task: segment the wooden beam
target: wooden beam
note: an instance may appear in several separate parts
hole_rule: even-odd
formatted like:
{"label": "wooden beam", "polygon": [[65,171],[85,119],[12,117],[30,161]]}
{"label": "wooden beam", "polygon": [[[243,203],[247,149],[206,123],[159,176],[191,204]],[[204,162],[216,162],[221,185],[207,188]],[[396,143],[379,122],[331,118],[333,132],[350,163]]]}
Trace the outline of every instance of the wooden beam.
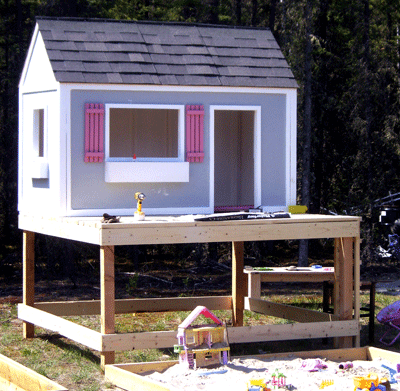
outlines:
{"label": "wooden beam", "polygon": [[[392,362],[394,364],[398,364],[400,361],[399,353],[387,350],[374,347],[368,347],[368,360],[375,360],[379,358]],[[393,368],[396,369],[396,367]]]}
{"label": "wooden beam", "polygon": [[42,391],[46,390],[51,391],[67,391],[67,389],[59,385],[53,381],[22,365],[0,354],[0,390],[19,391]]}
{"label": "wooden beam", "polygon": [[264,300],[245,297],[245,309],[271,316],[298,322],[325,322],[334,320],[338,320],[337,317],[331,314],[318,311],[281,304]]}
{"label": "wooden beam", "polygon": [[182,223],[165,221],[157,224],[148,221],[141,224],[120,224],[110,225],[102,228],[100,240],[102,245],[112,245],[157,244],[198,243],[225,242],[228,240],[234,242],[247,241],[278,240],[287,240],[319,238],[332,238],[346,236],[357,236],[359,229],[358,220],[333,221],[297,221],[290,219],[272,219],[267,221],[247,221],[201,222]]}
{"label": "wooden beam", "polygon": [[[114,256],[114,246],[102,246],[100,249],[100,269],[101,291],[101,334],[113,334],[115,331],[115,279]],[[113,364],[115,360],[115,354],[113,349],[104,351],[102,348],[101,357],[101,366],[103,369],[106,364]]]}
{"label": "wooden beam", "polygon": [[[351,337],[356,335],[359,329],[357,321],[353,320],[349,321],[318,322],[308,323],[280,324],[254,326],[228,327],[227,331],[230,343],[268,342],[268,341],[305,339],[335,337]],[[147,332],[135,333],[102,335],[102,350],[114,349],[116,351],[124,351],[136,349],[154,349],[169,348],[177,343],[176,331],[165,331],[161,332]]]}
{"label": "wooden beam", "polygon": [[356,335],[359,331],[359,322],[352,320],[347,321],[320,322],[310,323],[278,324],[272,325],[268,325],[241,327],[234,327],[228,328],[229,343],[242,343],[284,340],[311,339],[314,338],[339,337],[347,336],[351,337]]}
{"label": "wooden beam", "polygon": [[[232,310],[232,296],[201,296],[199,297],[165,298],[131,299],[123,299],[115,300],[115,314],[153,312],[184,311],[192,311],[196,306],[201,305],[205,306],[211,310]],[[86,301],[47,302],[34,303],[34,307],[58,316],[71,316],[94,315],[100,315],[101,300],[88,300]]]}
{"label": "wooden beam", "polygon": [[18,304],[18,317],[22,320],[36,325],[45,329],[50,330],[81,344],[97,351],[101,351],[102,347],[102,337],[101,333],[91,330],[88,328],[75,323],[24,304]]}
{"label": "wooden beam", "polygon": [[232,321],[235,327],[239,326],[243,326],[244,297],[246,292],[245,283],[245,276],[243,272],[244,264],[244,242],[232,242],[232,302],[233,306]]}
{"label": "wooden beam", "polygon": [[359,233],[359,217],[349,216],[294,215],[289,219],[273,219],[253,221],[246,220],[240,221],[205,222],[179,220],[171,216],[161,217],[147,217],[145,221],[139,222],[125,216],[120,224],[101,224],[100,218],[83,217],[53,218],[19,215],[19,227],[24,230],[103,246],[116,245],[193,243],[266,240],[279,240],[323,238],[356,237]]}
{"label": "wooden beam", "polygon": [[107,351],[111,350],[118,351],[124,351],[136,349],[153,349],[170,348],[177,344],[177,334],[176,330],[174,331],[139,332],[137,333],[113,334],[106,334],[102,335],[102,347],[103,351]]}
{"label": "wooden beam", "polygon": [[334,281],[334,271],[330,272],[321,272],[317,271],[315,272],[311,271],[309,272],[284,271],[280,272],[270,272],[260,273],[260,277],[262,282],[315,282]]}
{"label": "wooden beam", "polygon": [[179,362],[179,360],[167,360],[169,361],[148,362],[126,363],[117,364],[111,366],[117,367],[126,371],[139,374],[144,373],[151,371],[163,371],[173,366]]}
{"label": "wooden beam", "polygon": [[[106,379],[115,385],[125,390],[146,391],[171,391],[170,387],[159,382],[130,371],[124,367],[117,366],[111,365],[106,365],[105,370],[105,375]],[[163,366],[158,367],[158,371],[162,370]],[[176,364],[176,361],[173,361],[171,366]]]}
{"label": "wooden beam", "polygon": [[[35,288],[35,233],[28,231],[23,231],[23,304],[31,306],[34,304]],[[31,323],[23,322],[23,338],[34,338],[34,325]]]}
{"label": "wooden beam", "polygon": [[19,215],[18,222],[19,228],[25,230],[57,237],[73,240],[86,243],[101,244],[100,237],[100,218],[96,218],[96,221],[86,217],[86,221],[82,221],[82,218],[53,218],[33,216]]}
{"label": "wooden beam", "polygon": [[[102,334],[62,318],[23,304],[18,304],[18,317],[23,320],[52,331],[90,348],[102,352],[126,351],[134,349],[169,348],[176,344],[176,331],[130,333],[124,334]],[[354,320],[344,321],[270,325],[239,327],[228,327],[229,343],[240,343],[295,339],[301,339],[350,336],[355,336],[359,332],[358,321]]]}

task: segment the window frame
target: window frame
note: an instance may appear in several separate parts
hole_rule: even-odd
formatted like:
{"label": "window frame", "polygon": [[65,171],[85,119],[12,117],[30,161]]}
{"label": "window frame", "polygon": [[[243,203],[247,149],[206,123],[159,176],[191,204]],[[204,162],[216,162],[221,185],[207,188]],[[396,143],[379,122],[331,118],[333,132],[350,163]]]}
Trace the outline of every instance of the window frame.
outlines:
{"label": "window frame", "polygon": [[[185,156],[185,105],[169,104],[135,104],[107,103],[105,106],[105,158],[106,162],[174,162],[184,162]],[[155,110],[159,109],[176,110],[178,111],[178,134],[177,157],[173,157],[169,158],[165,157],[137,157],[135,161],[132,157],[110,157],[110,110],[115,108],[126,109],[151,109]]]}

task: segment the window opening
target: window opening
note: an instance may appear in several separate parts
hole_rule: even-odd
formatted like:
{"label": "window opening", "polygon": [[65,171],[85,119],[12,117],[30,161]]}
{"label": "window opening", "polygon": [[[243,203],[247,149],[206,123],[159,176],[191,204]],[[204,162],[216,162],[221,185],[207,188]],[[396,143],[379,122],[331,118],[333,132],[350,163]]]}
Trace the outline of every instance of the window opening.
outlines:
{"label": "window opening", "polygon": [[179,157],[178,145],[179,109],[151,108],[131,108],[111,107],[109,113],[109,158],[126,158],[149,159],[170,159]]}
{"label": "window opening", "polygon": [[45,135],[44,113],[44,109],[38,109],[34,111],[34,118],[33,125],[34,135],[33,140],[34,146],[33,144],[34,149],[35,157],[44,157],[45,151],[44,143]]}

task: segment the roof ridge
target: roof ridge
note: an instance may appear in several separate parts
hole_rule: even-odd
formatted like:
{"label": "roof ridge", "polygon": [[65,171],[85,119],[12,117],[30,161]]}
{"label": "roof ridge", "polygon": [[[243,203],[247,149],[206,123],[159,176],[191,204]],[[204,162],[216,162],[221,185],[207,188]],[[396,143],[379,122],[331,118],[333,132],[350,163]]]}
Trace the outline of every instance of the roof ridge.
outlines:
{"label": "roof ridge", "polygon": [[266,31],[271,31],[269,27],[247,26],[230,25],[218,24],[196,23],[175,21],[165,21],[143,20],[114,19],[106,18],[95,18],[73,17],[63,17],[41,16],[36,16],[35,19],[36,21],[41,20],[53,20],[66,21],[89,22],[94,22],[123,23],[142,24],[165,25],[191,26],[194,27],[205,27],[237,29],[255,30]]}

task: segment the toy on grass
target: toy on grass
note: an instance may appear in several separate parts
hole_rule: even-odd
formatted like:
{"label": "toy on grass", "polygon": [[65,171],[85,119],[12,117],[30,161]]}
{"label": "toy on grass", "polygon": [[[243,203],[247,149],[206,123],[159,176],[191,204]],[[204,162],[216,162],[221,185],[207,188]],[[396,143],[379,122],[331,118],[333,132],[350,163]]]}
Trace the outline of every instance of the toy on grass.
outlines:
{"label": "toy on grass", "polygon": [[[179,353],[179,363],[189,369],[195,369],[199,367],[205,367],[218,364],[225,365],[228,363],[228,358],[230,349],[228,341],[226,326],[213,313],[203,306],[197,306],[185,320],[178,327],[178,345],[174,345],[174,352]],[[204,315],[206,318],[211,319],[214,323],[210,324],[192,325],[200,315]]]}
{"label": "toy on grass", "polygon": [[137,209],[134,214],[134,218],[135,220],[139,220],[141,221],[145,219],[145,215],[143,211],[142,213],[142,203],[145,198],[145,196],[144,194],[140,192],[136,192],[135,194],[135,198],[137,201]]}

